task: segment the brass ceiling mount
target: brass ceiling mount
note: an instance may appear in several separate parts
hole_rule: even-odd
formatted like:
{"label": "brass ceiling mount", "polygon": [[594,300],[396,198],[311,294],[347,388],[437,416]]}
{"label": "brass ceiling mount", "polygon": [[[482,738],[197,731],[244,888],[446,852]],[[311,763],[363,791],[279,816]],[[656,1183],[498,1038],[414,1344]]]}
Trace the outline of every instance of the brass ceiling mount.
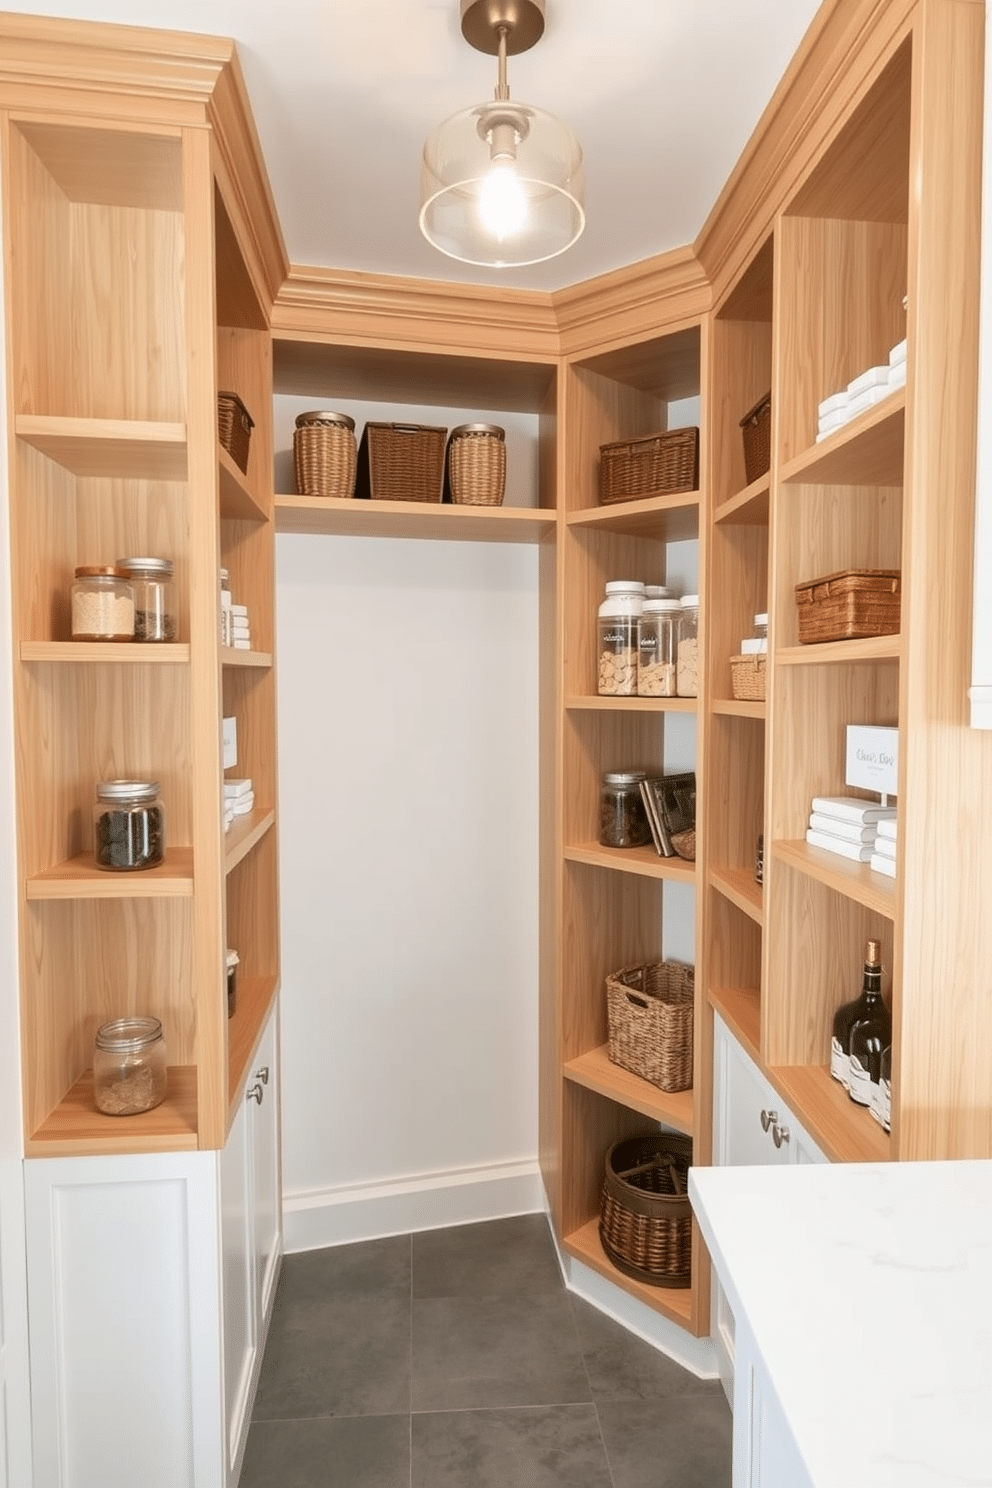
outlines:
{"label": "brass ceiling mount", "polygon": [[473,48],[489,55],[498,55],[500,50],[500,32],[504,32],[506,40],[505,55],[515,55],[531,49],[540,39],[545,29],[545,0],[461,0],[461,28],[463,36]]}

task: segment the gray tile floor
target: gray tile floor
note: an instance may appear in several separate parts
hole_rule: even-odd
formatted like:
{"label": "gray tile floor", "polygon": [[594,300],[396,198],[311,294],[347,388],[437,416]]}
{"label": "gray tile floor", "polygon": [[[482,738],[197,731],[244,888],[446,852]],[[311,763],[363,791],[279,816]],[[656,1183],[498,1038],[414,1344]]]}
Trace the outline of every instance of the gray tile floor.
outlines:
{"label": "gray tile floor", "polygon": [[728,1488],[731,1477],[731,1415],[719,1382],[700,1380],[564,1289],[545,1216],[531,1215],[286,1256],[283,1263],[240,1488],[636,1488]]}

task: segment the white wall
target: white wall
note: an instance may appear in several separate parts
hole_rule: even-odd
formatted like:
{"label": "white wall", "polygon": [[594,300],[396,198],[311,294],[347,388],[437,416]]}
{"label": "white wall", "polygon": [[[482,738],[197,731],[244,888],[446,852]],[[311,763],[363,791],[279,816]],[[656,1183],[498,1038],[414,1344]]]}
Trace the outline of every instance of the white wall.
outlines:
{"label": "white wall", "polygon": [[[537,554],[531,546],[283,535],[277,540],[277,603],[280,863],[282,911],[283,1157],[287,1250],[541,1207],[537,1161]],[[277,446],[286,447],[285,417],[277,419]],[[461,421],[434,409],[430,422]]]}

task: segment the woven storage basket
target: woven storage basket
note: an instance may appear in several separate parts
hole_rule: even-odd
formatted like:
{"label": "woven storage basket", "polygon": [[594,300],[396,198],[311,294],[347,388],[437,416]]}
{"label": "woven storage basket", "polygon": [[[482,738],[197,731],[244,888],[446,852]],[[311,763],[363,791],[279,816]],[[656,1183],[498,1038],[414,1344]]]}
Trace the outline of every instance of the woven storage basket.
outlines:
{"label": "woven storage basket", "polygon": [[901,574],[898,570],[848,569],[797,585],[795,591],[798,614],[799,643],[805,644],[897,633],[900,627]]}
{"label": "woven storage basket", "polygon": [[605,504],[653,495],[695,490],[698,484],[698,427],[652,434],[637,440],[607,444],[600,447],[600,503]]}
{"label": "woven storage basket", "polygon": [[667,1092],[680,1092],[692,1086],[694,968],[673,961],[629,966],[607,976],[606,985],[609,1040],[609,1060]]}
{"label": "woven storage basket", "polygon": [[770,469],[771,433],[771,393],[761,398],[740,422],[743,437],[746,483],[750,484]]}
{"label": "woven storage basket", "polygon": [[737,655],[730,658],[733,698],[740,700],[766,700],[766,690],[767,656],[761,653],[750,655]]}
{"label": "woven storage basket", "polygon": [[615,1266],[624,1274],[651,1285],[683,1289],[691,1284],[692,1214],[687,1192],[687,1174],[692,1162],[692,1140],[674,1133],[656,1131],[617,1142],[606,1156],[599,1231],[604,1250]]}
{"label": "woven storage basket", "polygon": [[247,470],[251,431],[255,424],[241,399],[232,392],[218,391],[218,426],[220,442],[244,474]]}
{"label": "woven storage basket", "polygon": [[504,429],[488,424],[466,424],[453,429],[447,446],[446,469],[446,487],[453,503],[489,506],[502,505],[505,490],[506,454]]}
{"label": "woven storage basket", "polygon": [[354,420],[344,413],[317,410],[303,413],[297,416],[293,442],[294,466],[297,491],[302,495],[332,498],[349,498],[354,495],[357,460],[357,447],[354,432]]}
{"label": "woven storage basket", "polygon": [[357,497],[391,501],[413,501],[438,503],[442,500],[447,431],[446,427],[368,422],[363,430],[358,455],[355,493]]}

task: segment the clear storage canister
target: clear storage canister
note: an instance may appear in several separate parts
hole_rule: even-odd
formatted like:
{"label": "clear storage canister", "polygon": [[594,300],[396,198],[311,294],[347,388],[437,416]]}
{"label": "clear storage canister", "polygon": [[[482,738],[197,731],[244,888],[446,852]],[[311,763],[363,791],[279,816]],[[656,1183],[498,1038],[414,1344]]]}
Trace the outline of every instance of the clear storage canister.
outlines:
{"label": "clear storage canister", "polygon": [[166,1095],[167,1083],[166,1049],[161,1022],[154,1017],[134,1016],[105,1023],[97,1032],[93,1057],[94,1098],[98,1109],[106,1115],[136,1115],[160,1104]]}
{"label": "clear storage canister", "polygon": [[131,641],[134,637],[135,608],[133,591],[125,569],[115,566],[76,566],[71,598],[71,630],[73,639],[87,641]]}
{"label": "clear storage canister", "polygon": [[99,783],[96,788],[97,800],[93,811],[95,860],[101,869],[124,872],[151,868],[163,861],[165,850],[164,809],[159,798],[159,784],[154,781],[113,780]]}
{"label": "clear storage canister", "polygon": [[688,595],[681,598],[677,660],[677,696],[696,697],[698,693],[698,595]]}
{"label": "clear storage canister", "polygon": [[640,621],[639,633],[637,694],[643,697],[670,697],[676,695],[676,668],[678,625],[681,607],[676,599],[646,599]]}
{"label": "clear storage canister", "polygon": [[644,602],[644,583],[631,580],[615,580],[606,583],[604,600],[599,608],[597,619],[598,647],[598,694],[606,696],[637,696],[637,658],[640,617]]}
{"label": "clear storage canister", "polygon": [[134,637],[136,641],[169,642],[176,640],[177,627],[173,579],[173,563],[168,559],[149,557],[132,557],[118,560],[118,566],[127,573],[134,595]]}
{"label": "clear storage canister", "polygon": [[616,848],[631,848],[646,844],[651,840],[651,833],[640,790],[640,782],[646,778],[645,771],[607,772],[603,777],[600,799],[600,827],[599,840],[601,845]]}

